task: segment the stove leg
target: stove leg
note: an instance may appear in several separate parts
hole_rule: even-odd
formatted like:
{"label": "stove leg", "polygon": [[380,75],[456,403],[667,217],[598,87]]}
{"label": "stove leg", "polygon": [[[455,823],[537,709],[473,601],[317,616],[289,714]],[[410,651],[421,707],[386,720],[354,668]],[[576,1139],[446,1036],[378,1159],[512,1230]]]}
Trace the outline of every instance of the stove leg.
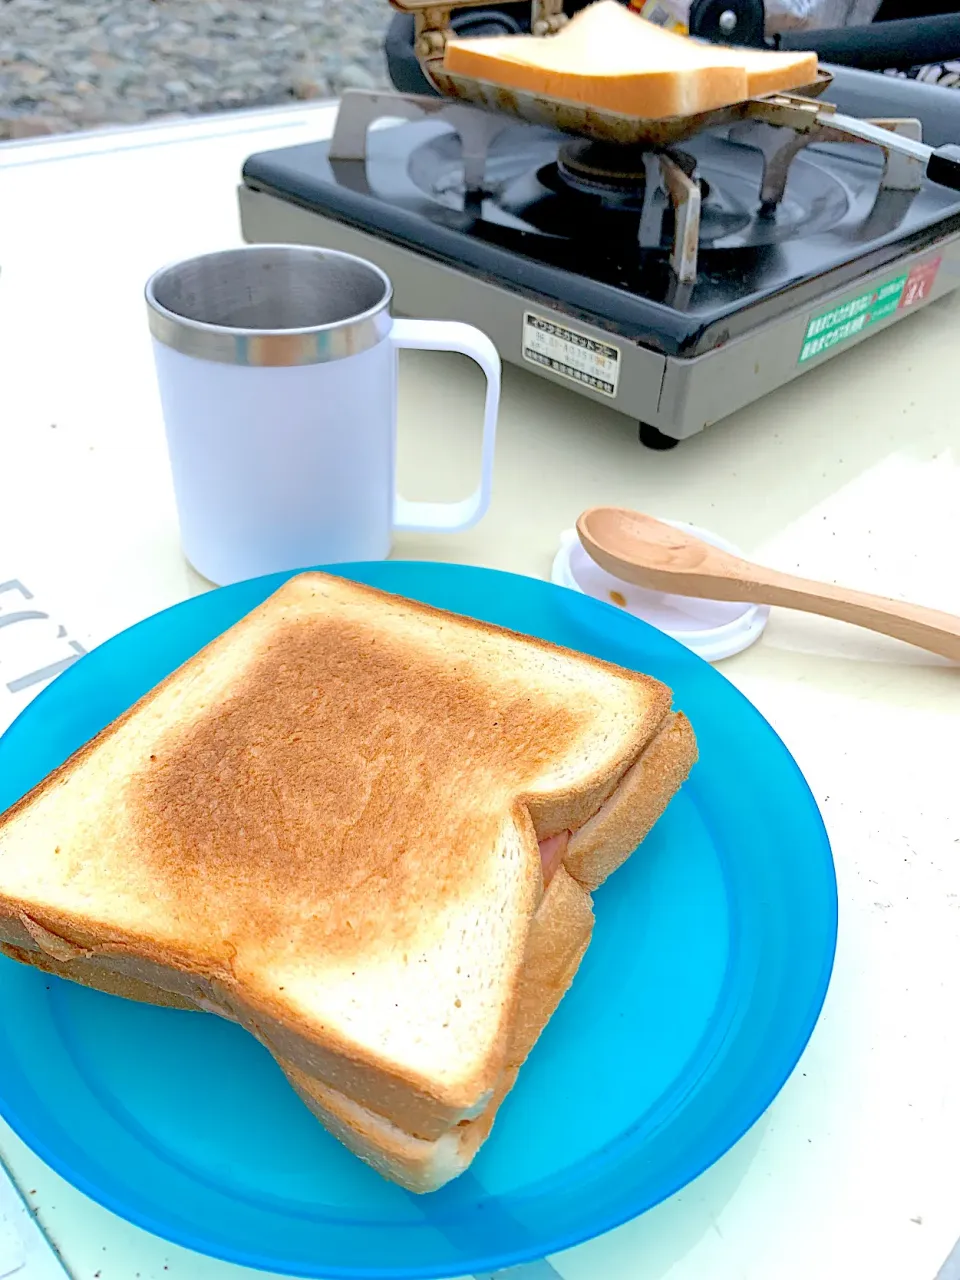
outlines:
{"label": "stove leg", "polygon": [[481,193],[484,189],[484,175],[489,148],[501,132],[510,125],[510,120],[471,106],[445,99],[383,91],[347,90],[343,94],[329,148],[329,159],[361,161],[366,158],[367,133],[371,125],[382,118],[393,117],[414,121],[435,116],[449,123],[459,135],[462,143],[465,187],[467,193]]}
{"label": "stove leg", "polygon": [[[800,132],[758,120],[742,122],[732,126],[728,133],[729,140],[737,144],[758,149],[763,156],[764,165],[761,192],[761,216],[772,217],[783,199],[792,162],[798,153],[807,146],[824,142],[854,143],[861,141],[840,129],[831,129],[828,117],[825,123],[813,125]],[[884,169],[879,190],[916,191],[922,187],[924,178],[923,163],[892,148],[884,148]],[[873,119],[868,123],[877,124],[893,133],[917,142],[922,141],[922,124],[917,118]]]}
{"label": "stove leg", "polygon": [[[884,156],[884,169],[879,188],[880,193],[887,190],[914,192],[921,190],[925,176],[925,166],[922,161],[912,156],[905,155],[894,148],[881,148]],[[867,123],[876,124],[894,134],[916,142],[922,141],[922,124],[918,119],[904,118],[900,119],[870,119]],[[852,137],[841,129],[831,129],[828,123],[815,128],[811,135],[813,141],[856,143],[871,146],[877,144]]]}
{"label": "stove leg", "polygon": [[663,237],[664,221],[668,199],[662,180],[662,171],[659,153],[652,151],[645,151],[642,156],[646,178],[640,223],[638,233],[638,241],[641,248],[660,249]]}
{"label": "stove leg", "polygon": [[695,168],[688,174],[672,155],[663,151],[659,156],[663,179],[669,199],[674,209],[674,240],[670,260],[672,270],[681,284],[694,284],[697,280],[702,196]]}
{"label": "stove leg", "polygon": [[760,207],[761,217],[773,217],[783,200],[792,163],[797,154],[815,140],[811,133],[796,133],[789,129],[757,121],[747,121],[730,127],[728,139],[736,144],[759,150],[763,158],[763,174],[761,186]]}
{"label": "stove leg", "polygon": [[678,439],[668,436],[650,423],[639,422],[639,442],[647,448],[657,451],[668,451],[674,448],[680,443]]}

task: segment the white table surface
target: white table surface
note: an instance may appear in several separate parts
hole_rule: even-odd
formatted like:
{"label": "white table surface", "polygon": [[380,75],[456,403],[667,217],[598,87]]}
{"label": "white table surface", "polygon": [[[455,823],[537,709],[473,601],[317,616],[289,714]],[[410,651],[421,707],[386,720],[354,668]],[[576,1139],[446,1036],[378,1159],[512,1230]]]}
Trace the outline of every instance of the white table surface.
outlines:
{"label": "white table surface", "polygon": [[[842,905],[838,960],[824,1014],[801,1064],[770,1111],[726,1158],[675,1198],[615,1233],[550,1260],[538,1274],[583,1280],[806,1280],[810,1277],[922,1280],[960,1276],[960,1257],[945,1265],[960,1232],[960,821],[955,795],[960,676],[939,660],[839,625],[777,612],[760,644],[722,668],[767,716],[799,760],[822,807],[834,846]],[[0,158],[0,583],[16,578],[48,617],[0,630],[0,715],[5,721],[39,686],[8,695],[4,683],[100,641],[147,614],[205,588],[181,559],[140,291],[148,272],[166,260],[239,242],[234,190],[243,158],[253,150],[324,136],[333,116],[324,106],[5,147]],[[709,527],[779,567],[960,611],[960,406],[960,293],[877,336],[667,455],[642,451],[631,422],[522,371],[506,369],[493,509],[480,527],[462,536],[401,538],[394,554],[466,561],[547,577],[560,532],[588,505],[615,502]],[[103,1211],[52,1173],[2,1126],[0,1153],[76,1280],[238,1280],[253,1273],[171,1247]],[[479,437],[478,378],[456,357],[422,356],[403,361],[400,466],[408,497],[458,497],[471,485]]]}

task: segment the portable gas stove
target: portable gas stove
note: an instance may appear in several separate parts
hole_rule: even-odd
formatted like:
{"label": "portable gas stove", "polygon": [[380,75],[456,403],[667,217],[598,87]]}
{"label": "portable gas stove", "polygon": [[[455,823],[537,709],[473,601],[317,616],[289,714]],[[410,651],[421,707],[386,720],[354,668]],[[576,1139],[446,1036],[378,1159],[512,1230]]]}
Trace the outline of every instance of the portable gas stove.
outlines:
{"label": "portable gas stove", "polygon": [[[377,262],[394,280],[398,312],[463,320],[486,330],[506,359],[639,420],[641,441],[661,448],[694,434],[960,285],[960,195],[928,180],[920,138],[937,147],[960,140],[960,93],[835,67],[824,79],[831,110],[878,123],[860,142],[831,127],[815,100],[758,100],[641,143],[617,132],[617,119],[585,122],[539,100],[498,111],[504,101],[481,86],[452,86],[460,98],[359,92],[345,94],[332,140],[251,156],[239,192],[243,234],[249,242],[301,242],[351,251]],[[883,146],[893,131],[900,145]]]}

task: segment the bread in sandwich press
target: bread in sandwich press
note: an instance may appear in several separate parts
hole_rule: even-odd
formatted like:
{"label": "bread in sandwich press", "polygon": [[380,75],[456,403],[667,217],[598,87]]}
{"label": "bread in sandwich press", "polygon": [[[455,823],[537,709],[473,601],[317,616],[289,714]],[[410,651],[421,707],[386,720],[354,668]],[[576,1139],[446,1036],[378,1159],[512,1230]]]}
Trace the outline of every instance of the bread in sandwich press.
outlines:
{"label": "bread in sandwich press", "polygon": [[650,120],[698,115],[759,95],[810,85],[817,78],[818,62],[816,53],[773,52],[718,46],[673,33],[643,18],[615,0],[599,0],[576,14],[557,34],[546,36],[516,35],[450,39],[445,50],[444,69],[450,73],[558,100]]}
{"label": "bread in sandwich press", "polygon": [[491,1124],[495,1108],[570,980],[589,937],[589,891],[632,851],[682,781],[696,754],[692,733],[660,683],[550,646],[318,573],[299,576],[187,663],[0,819],[0,936],[7,954],[106,990],[207,1009],[236,1020],[262,1039],[329,1127],[389,1176],[422,1191],[461,1172]]}

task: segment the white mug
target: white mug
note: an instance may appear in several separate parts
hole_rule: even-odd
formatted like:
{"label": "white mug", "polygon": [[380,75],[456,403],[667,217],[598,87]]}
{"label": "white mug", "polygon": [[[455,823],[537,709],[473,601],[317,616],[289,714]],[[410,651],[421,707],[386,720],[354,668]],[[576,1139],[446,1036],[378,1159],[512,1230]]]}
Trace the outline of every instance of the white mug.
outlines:
{"label": "white mug", "polygon": [[[472,527],[489,507],[500,382],[500,362],[492,342],[478,330],[462,323],[391,318],[391,280],[376,266],[352,255],[304,246],[258,245],[198,257],[157,271],[145,288],[184,553],[200,574],[221,585],[271,572],[339,562],[383,559],[390,552],[393,530],[454,531]],[[395,493],[397,354],[399,347],[457,351],[477,361],[487,378],[480,483],[471,497],[455,503],[409,503]]]}

